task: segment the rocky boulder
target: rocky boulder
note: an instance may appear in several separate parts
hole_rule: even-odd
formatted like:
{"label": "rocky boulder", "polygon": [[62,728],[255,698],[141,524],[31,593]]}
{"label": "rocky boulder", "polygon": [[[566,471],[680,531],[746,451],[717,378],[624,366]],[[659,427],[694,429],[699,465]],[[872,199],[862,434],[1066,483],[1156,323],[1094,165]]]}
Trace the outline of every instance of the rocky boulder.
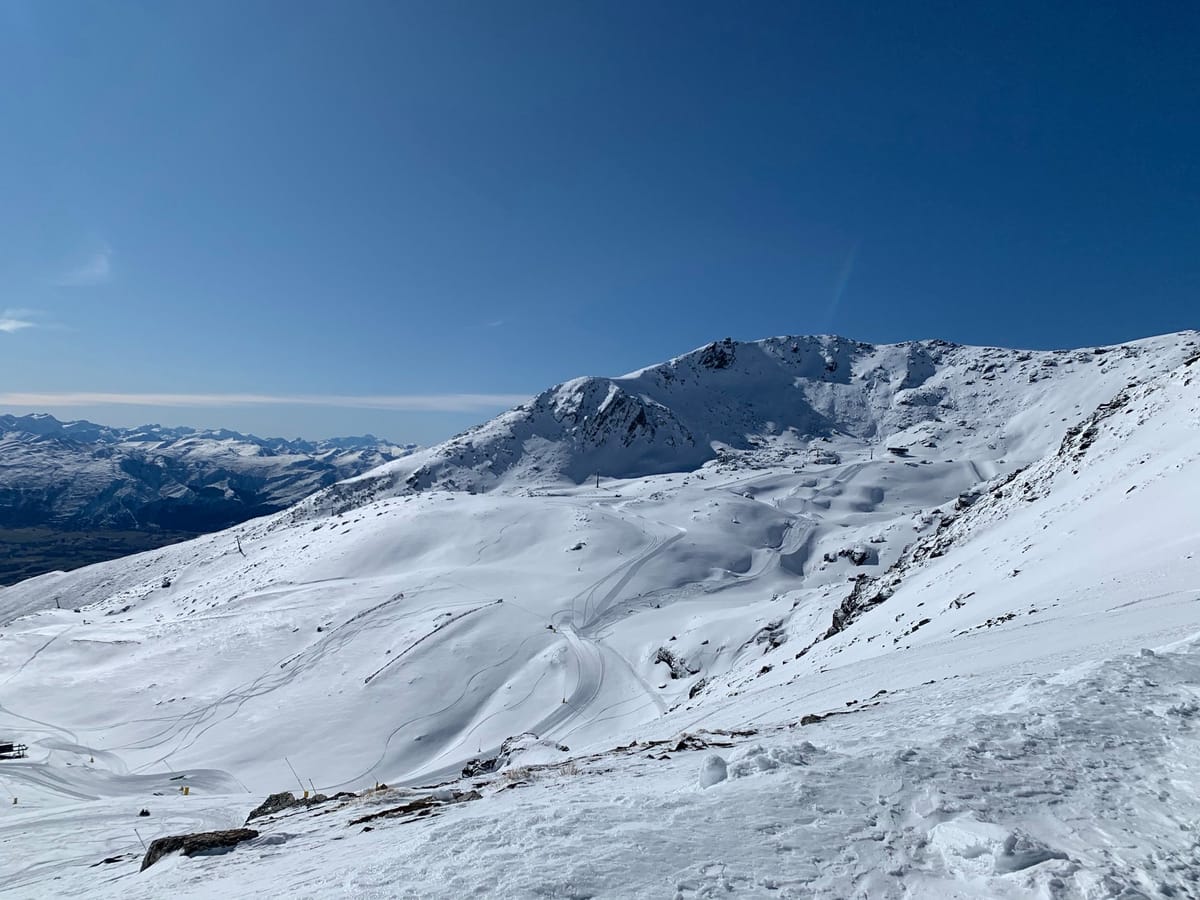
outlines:
{"label": "rocky boulder", "polygon": [[179,851],[188,856],[227,852],[242,842],[258,837],[259,832],[251,829],[236,829],[162,837],[154,840],[150,845],[142,862],[141,871],[143,871],[168,854]]}

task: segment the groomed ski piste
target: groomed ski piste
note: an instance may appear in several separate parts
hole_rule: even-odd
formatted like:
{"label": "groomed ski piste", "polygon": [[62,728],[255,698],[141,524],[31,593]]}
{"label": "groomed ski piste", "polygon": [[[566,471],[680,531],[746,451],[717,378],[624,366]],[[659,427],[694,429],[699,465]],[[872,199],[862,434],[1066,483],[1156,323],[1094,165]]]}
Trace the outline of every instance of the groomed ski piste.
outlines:
{"label": "groomed ski piste", "polygon": [[[811,897],[1200,897],[1200,345],[1191,331],[1110,348],[1028,353],[926,342],[879,347],[824,337],[719,343],[624,378],[569,381],[469,433],[229,532],[0,590],[0,737],[29,744],[28,758],[0,761],[0,895],[16,897]],[[257,836],[220,855],[169,855],[140,872],[145,846],[158,837],[241,827],[267,794],[308,789],[333,798],[252,819]]]}

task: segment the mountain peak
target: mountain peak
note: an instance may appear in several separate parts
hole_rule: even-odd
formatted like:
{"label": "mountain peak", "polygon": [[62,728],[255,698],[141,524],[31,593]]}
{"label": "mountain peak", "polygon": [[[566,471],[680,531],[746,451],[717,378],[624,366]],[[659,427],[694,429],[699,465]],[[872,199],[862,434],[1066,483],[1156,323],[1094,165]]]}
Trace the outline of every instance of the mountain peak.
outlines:
{"label": "mountain peak", "polygon": [[725,337],[663,362],[617,377],[583,376],[553,386],[531,400],[437,446],[390,464],[337,493],[363,497],[437,489],[470,491],[521,490],[558,483],[577,484],[593,477],[625,478],[698,469],[731,453],[801,458],[814,451],[813,442],[841,441],[861,447],[951,442],[1017,463],[1044,454],[1060,437],[1073,411],[1067,397],[1098,403],[1130,381],[1145,377],[1139,357],[1151,352],[1162,366],[1180,363],[1195,333],[1181,333],[1105,348],[1041,351],[965,346],[937,338],[878,345],[835,335],[786,335],[744,342]]}

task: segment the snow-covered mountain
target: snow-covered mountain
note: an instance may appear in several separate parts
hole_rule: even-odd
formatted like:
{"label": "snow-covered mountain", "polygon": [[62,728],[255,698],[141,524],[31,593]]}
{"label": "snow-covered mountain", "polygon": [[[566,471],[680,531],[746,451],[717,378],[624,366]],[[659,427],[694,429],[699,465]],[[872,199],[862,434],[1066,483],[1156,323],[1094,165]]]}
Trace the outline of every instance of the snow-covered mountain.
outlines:
{"label": "snow-covered mountain", "polygon": [[[132,558],[40,578],[0,591],[0,738],[29,744],[28,758],[0,761],[0,787],[20,803],[0,803],[0,884],[15,896],[578,897],[1195,897],[1200,877],[1200,516],[1200,336],[1191,331],[1108,348],[1028,353],[926,342],[880,347],[828,337],[718,343],[624,378],[572,380],[454,440],[325,489],[281,514]],[[142,840],[246,825],[256,832],[227,855],[168,856],[141,872]],[[328,797],[310,805],[281,798],[246,823],[266,793],[306,789]]]}
{"label": "snow-covered mountain", "polygon": [[396,446],[371,436],[317,441],[266,439],[225,430],[200,430],[149,425],[131,429],[111,428],[84,421],[61,422],[46,413],[22,416],[0,415],[0,527],[48,526],[65,529],[106,528],[137,529],[155,528],[195,532],[212,530],[284,508],[319,489],[404,455],[413,448]]}
{"label": "snow-covered mountain", "polygon": [[1037,458],[1053,444],[1063,427],[1134,379],[1181,361],[1175,338],[1143,340],[1118,347],[1046,352],[967,347],[936,340],[877,346],[833,336],[772,338],[745,344],[727,339],[619,378],[580,378],[555,386],[524,404],[447,442],[397,461],[355,485],[370,494],[437,489],[476,491],[582,482],[594,477],[625,478],[693,470],[713,461],[777,462],[805,450],[821,454],[824,442],[847,439],[860,446],[940,449],[938,456],[967,455],[1019,464]]}

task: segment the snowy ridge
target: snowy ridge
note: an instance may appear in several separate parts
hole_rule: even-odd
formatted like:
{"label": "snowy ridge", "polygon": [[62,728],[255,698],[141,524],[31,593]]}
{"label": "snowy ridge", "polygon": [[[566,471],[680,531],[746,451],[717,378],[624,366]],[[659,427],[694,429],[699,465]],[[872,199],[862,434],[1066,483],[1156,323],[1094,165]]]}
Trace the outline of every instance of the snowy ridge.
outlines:
{"label": "snowy ridge", "polygon": [[1071,422],[1127,384],[1149,374],[1135,361],[1148,358],[1160,370],[1180,363],[1186,350],[1174,336],[1079,351],[1020,351],[962,346],[936,340],[877,346],[833,336],[788,337],[745,343],[727,339],[619,378],[579,378],[553,387],[526,403],[445,443],[404,459],[334,493],[363,498],[430,489],[477,491],[585,482],[590,477],[626,478],[691,470],[720,457],[772,448],[786,453],[816,438],[853,437],[873,447],[930,445],[950,439],[971,451],[996,450],[989,456],[1029,462],[1046,452],[1061,435],[1053,422]]}
{"label": "snowy ridge", "polygon": [[[28,896],[225,896],[235,892],[308,897],[707,897],[1007,897],[1192,896],[1199,876],[1196,670],[1200,656],[1200,361],[1194,332],[1107,349],[1040,354],[921,344],[878,348],[824,337],[714,346],[621,379],[572,381],[472,432],[474,446],[512,447],[514,460],[494,481],[446,459],[453,442],[320,494],[296,509],[170,548],[0,590],[0,732],[30,744],[28,760],[0,762],[0,789],[21,799],[0,818],[0,882]],[[261,836],[224,857],[169,858],[142,873],[131,821],[148,837],[239,825],[268,792],[298,788],[285,760],[315,789],[355,794],[261,820]],[[573,481],[598,460],[653,469],[655,448],[688,435],[712,456],[654,474]],[[776,374],[792,344],[830,351],[805,360],[785,390]],[[666,382],[671,395],[630,390],[631,381]],[[418,491],[404,482],[423,466],[433,480]],[[587,432],[602,407],[617,425]],[[748,401],[741,418],[724,427],[738,395]],[[538,434],[517,431],[538,410]]]}

